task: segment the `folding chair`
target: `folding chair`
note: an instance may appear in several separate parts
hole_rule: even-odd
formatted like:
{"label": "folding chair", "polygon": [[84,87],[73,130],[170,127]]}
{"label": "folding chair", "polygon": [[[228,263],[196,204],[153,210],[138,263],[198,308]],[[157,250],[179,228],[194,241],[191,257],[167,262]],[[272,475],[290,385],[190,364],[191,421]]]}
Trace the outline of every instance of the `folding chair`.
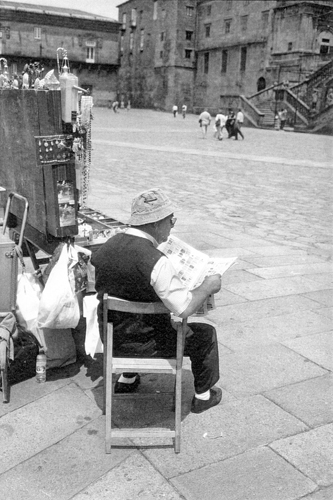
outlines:
{"label": "folding chair", "polygon": [[[106,453],[111,453],[111,437],[125,437],[129,438],[140,437],[170,437],[174,438],[174,448],[176,453],[180,453],[181,429],[181,398],[182,364],[185,338],[187,326],[186,318],[179,324],[177,332],[177,348],[176,357],[171,359],[157,358],[145,358],[113,357],[113,324],[108,321],[108,310],[140,314],[163,314],[171,312],[161,302],[153,303],[132,302],[112,297],[105,294],[103,298],[103,320],[104,354],[103,370],[104,374],[104,413],[106,417],[106,432],[105,437]],[[121,372],[146,373],[171,373],[175,375],[175,424],[174,429],[160,428],[137,428],[111,429],[113,401],[112,373],[123,373]],[[136,397],[132,392],[131,397]]]}

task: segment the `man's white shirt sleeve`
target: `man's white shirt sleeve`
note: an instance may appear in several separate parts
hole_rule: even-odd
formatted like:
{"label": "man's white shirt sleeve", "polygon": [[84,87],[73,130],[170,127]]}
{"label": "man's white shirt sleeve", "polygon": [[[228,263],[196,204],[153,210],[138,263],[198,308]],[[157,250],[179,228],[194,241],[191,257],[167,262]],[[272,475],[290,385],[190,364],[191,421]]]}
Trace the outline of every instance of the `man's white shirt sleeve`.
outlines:
{"label": "man's white shirt sleeve", "polygon": [[166,307],[178,317],[189,305],[192,299],[192,294],[183,284],[170,260],[166,256],[162,256],[155,265],[151,274],[151,279],[150,283],[151,285]]}

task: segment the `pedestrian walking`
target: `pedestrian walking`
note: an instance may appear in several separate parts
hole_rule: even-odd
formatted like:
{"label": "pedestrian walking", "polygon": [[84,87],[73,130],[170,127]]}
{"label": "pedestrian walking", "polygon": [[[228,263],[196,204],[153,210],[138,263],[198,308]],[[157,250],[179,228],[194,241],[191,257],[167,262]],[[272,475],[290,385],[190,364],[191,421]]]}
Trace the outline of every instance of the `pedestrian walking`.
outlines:
{"label": "pedestrian walking", "polygon": [[235,140],[238,140],[238,135],[239,133],[244,141],[244,136],[241,130],[244,120],[244,115],[241,109],[242,108],[239,108],[236,116],[235,127]]}
{"label": "pedestrian walking", "polygon": [[235,114],[231,108],[229,108],[228,115],[226,122],[226,129],[228,133],[228,139],[229,139],[236,135],[235,125],[236,119],[236,118]]}
{"label": "pedestrian walking", "polygon": [[222,110],[220,109],[218,112],[218,113],[215,118],[215,129],[214,138],[218,139],[216,140],[221,140],[223,139],[222,135],[222,131],[225,126],[227,118],[226,116],[222,114]]}
{"label": "pedestrian walking", "polygon": [[131,108],[131,105],[130,100],[128,100],[127,105],[127,110],[128,112]]}
{"label": "pedestrian walking", "polygon": [[183,104],[182,107],[182,114],[184,120],[186,118],[187,106],[188,105]]}
{"label": "pedestrian walking", "polygon": [[177,105],[173,105],[172,111],[173,113],[174,118],[176,118],[176,117],[178,113],[178,107]]}
{"label": "pedestrian walking", "polygon": [[200,114],[199,118],[199,122],[202,132],[203,139],[207,137],[207,132],[208,126],[209,126],[212,119],[211,115],[209,113],[207,108],[205,108],[203,112]]}
{"label": "pedestrian walking", "polygon": [[119,112],[118,111],[118,107],[119,105],[118,101],[114,101],[112,105],[112,108],[115,113]]}
{"label": "pedestrian walking", "polygon": [[284,108],[283,107],[279,113],[280,125],[280,129],[283,130],[285,126],[287,115],[287,110]]}

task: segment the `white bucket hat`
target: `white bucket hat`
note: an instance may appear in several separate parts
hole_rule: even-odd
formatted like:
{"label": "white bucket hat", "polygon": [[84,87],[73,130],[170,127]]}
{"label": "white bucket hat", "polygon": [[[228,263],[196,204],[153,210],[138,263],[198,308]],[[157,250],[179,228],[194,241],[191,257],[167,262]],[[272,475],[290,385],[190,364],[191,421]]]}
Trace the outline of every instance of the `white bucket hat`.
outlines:
{"label": "white bucket hat", "polygon": [[162,192],[160,188],[152,188],[139,194],[133,199],[131,207],[131,216],[128,222],[129,225],[138,226],[159,221],[174,213],[174,207],[167,195]]}

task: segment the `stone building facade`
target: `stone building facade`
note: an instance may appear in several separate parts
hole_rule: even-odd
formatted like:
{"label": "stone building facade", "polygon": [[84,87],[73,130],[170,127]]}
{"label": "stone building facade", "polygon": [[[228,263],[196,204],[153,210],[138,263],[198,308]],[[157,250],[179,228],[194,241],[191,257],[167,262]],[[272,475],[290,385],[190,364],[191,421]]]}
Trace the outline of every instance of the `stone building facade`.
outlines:
{"label": "stone building facade", "polygon": [[194,70],[196,62],[195,47],[196,25],[196,0],[188,0],[181,2],[177,0],[129,0],[119,6],[119,20],[121,22],[120,49],[119,92],[124,99],[129,98],[135,107],[150,107],[160,109],[170,110],[174,104],[180,106],[185,102],[191,109],[193,101]]}
{"label": "stone building facade", "polygon": [[134,105],[141,107],[150,107],[170,110],[173,104],[181,105],[184,101],[194,112],[206,107],[215,112],[218,108],[237,104],[240,95],[250,96],[277,83],[286,82],[291,85],[301,81],[333,57],[333,0],[129,0],[119,5],[119,20],[122,24],[120,39],[120,57],[121,61],[119,91],[132,99]]}
{"label": "stone building facade", "polygon": [[16,73],[20,75],[25,65],[39,61],[44,68],[44,75],[53,68],[57,77],[57,49],[61,47],[67,50],[71,72],[77,75],[81,87],[90,89],[96,105],[107,104],[116,97],[119,60],[119,25],[118,21],[75,10],[6,1],[0,1],[0,57],[6,58],[10,76]]}

